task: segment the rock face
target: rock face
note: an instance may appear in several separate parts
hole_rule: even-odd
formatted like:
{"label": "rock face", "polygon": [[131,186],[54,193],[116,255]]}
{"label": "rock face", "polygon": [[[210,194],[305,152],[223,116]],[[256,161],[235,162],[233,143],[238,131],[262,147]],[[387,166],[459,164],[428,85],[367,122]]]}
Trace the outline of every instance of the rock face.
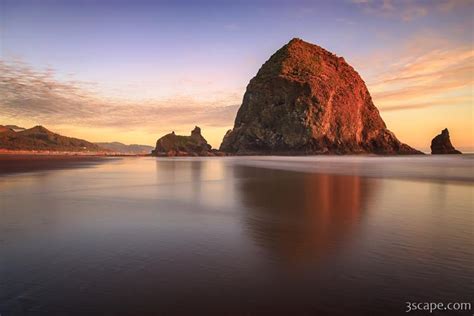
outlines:
{"label": "rock face", "polygon": [[432,139],[431,146],[431,153],[434,154],[462,154],[462,153],[454,148],[450,140],[449,132],[447,128],[445,128],[441,133]]}
{"label": "rock face", "polygon": [[201,134],[201,129],[196,126],[192,131],[190,136],[185,136],[177,135],[173,132],[164,136],[157,140],[156,147],[152,152],[152,155],[157,156],[214,156],[218,154],[218,152],[212,149],[205,139]]}
{"label": "rock face", "polygon": [[401,142],[387,128],[372,100],[364,82],[355,70],[340,57],[336,56],[320,47],[306,42],[300,39],[293,39],[274,54],[261,68],[248,85],[241,106],[238,111],[233,129],[227,132],[219,150],[237,154],[353,154],[364,153],[387,154],[420,154],[422,153]]}
{"label": "rock face", "polygon": [[36,126],[30,129],[26,129],[16,132],[10,128],[0,128],[0,149],[15,150],[38,151],[78,152],[106,152],[107,150],[85,140],[63,136],[52,132],[42,126]]}

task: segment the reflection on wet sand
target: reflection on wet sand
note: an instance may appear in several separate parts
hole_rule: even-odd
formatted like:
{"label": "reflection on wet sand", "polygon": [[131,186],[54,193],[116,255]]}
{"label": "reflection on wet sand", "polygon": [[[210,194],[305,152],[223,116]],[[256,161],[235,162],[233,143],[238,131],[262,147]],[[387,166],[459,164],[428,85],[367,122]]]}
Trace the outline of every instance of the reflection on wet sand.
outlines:
{"label": "reflection on wet sand", "polygon": [[[439,298],[448,301],[469,301],[472,292],[473,259],[472,183],[439,182],[440,176],[430,181],[400,180],[381,178],[362,178],[355,175],[336,175],[306,172],[308,163],[303,163],[300,172],[264,168],[240,164],[252,158],[134,158],[128,157],[82,167],[0,176],[0,314],[5,315],[97,315],[136,315],[147,314],[172,315],[333,315],[360,315],[399,315],[404,313],[404,300],[422,301]],[[388,169],[394,170],[412,159],[392,158],[386,161]],[[460,164],[454,163],[437,170],[439,175],[450,175]],[[432,170],[432,158],[424,157],[427,167],[416,174]],[[326,164],[338,169],[338,158],[328,157]],[[347,157],[345,163],[353,161],[356,170],[360,157]]]}
{"label": "reflection on wet sand", "polygon": [[95,165],[101,163],[115,159],[97,156],[85,156],[63,155],[0,155],[0,175],[5,174],[9,174],[23,172],[28,172],[48,170],[66,169],[75,168],[82,168]]}
{"label": "reflection on wet sand", "polygon": [[258,245],[269,251],[281,261],[296,265],[313,262],[323,258],[343,245],[344,241],[350,240],[356,229],[364,212],[369,197],[373,191],[372,180],[355,176],[347,176],[301,173],[246,167],[238,167],[236,171],[237,176],[242,178],[240,189],[242,195],[241,199],[246,208],[244,223],[249,233]]}

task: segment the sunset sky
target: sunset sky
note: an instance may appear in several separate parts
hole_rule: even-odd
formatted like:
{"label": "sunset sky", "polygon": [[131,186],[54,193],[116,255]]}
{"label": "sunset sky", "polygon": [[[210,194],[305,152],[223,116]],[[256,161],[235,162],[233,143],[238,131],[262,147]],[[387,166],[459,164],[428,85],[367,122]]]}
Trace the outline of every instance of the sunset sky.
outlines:
{"label": "sunset sky", "polygon": [[474,53],[473,23],[474,0],[417,0],[256,1],[40,1],[0,0],[0,124],[14,124],[26,127],[40,124],[56,132],[93,141],[116,141],[154,145],[158,137],[173,130],[187,135],[196,124],[202,128],[203,134],[214,147],[218,147],[226,131],[231,127],[248,82],[257,72],[260,66],[278,49],[294,37],[319,45],[346,59],[362,76],[389,129],[402,141],[423,151],[429,148],[431,139],[445,127],[449,128],[453,144],[463,150],[474,150],[473,113]]}

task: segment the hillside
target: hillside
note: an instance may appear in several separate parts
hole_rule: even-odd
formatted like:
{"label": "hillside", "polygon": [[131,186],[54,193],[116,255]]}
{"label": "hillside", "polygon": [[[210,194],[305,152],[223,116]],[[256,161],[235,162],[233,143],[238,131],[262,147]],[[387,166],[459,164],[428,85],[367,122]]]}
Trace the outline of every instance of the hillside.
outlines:
{"label": "hillside", "polygon": [[82,139],[63,136],[50,131],[42,126],[36,126],[32,128],[17,132],[14,131],[6,127],[2,126],[0,129],[0,149],[13,150],[49,151],[70,152],[98,152],[107,151],[97,145]]}
{"label": "hillside", "polygon": [[127,154],[150,154],[154,147],[146,145],[133,144],[129,145],[124,144],[119,142],[97,142],[95,144],[101,147],[109,150],[116,153]]}

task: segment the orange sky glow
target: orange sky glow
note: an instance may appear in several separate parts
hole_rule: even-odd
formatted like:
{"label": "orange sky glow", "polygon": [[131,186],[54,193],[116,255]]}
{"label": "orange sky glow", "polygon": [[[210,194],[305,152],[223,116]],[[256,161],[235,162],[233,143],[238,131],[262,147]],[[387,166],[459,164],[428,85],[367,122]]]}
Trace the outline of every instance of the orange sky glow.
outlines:
{"label": "orange sky glow", "polygon": [[[115,49],[116,37],[98,33],[98,43],[74,51],[74,44],[87,45],[82,33],[56,34],[62,37],[60,42],[45,35],[49,24],[69,14],[75,14],[71,8],[46,8],[53,21],[48,23],[40,13],[29,18],[39,23],[30,25],[15,18],[21,11],[13,6],[0,17],[4,25],[0,29],[0,124],[14,124],[25,127],[42,125],[55,132],[92,141],[115,141],[153,145],[159,137],[172,131],[187,136],[196,124],[201,127],[203,135],[215,149],[219,146],[226,131],[231,128],[247,84],[266,60],[292,37],[300,37],[344,57],[359,73],[366,83],[375,103],[388,127],[403,142],[427,152],[432,138],[445,128],[449,129],[453,145],[463,151],[474,151],[473,111],[474,61],[472,15],[462,13],[473,9],[472,2],[459,0],[437,0],[428,5],[421,1],[357,1],[336,5],[332,1],[325,4],[333,24],[325,33],[317,23],[313,17],[321,12],[304,5],[265,11],[267,15],[281,18],[286,30],[272,30],[270,20],[262,32],[252,32],[244,27],[258,20],[242,8],[231,14],[228,8],[220,7],[215,10],[232,15],[214,17],[220,26],[209,25],[209,29],[195,31],[201,45],[183,51],[181,37],[192,40],[179,32],[181,27],[189,30],[190,26],[164,21],[174,35],[172,43],[166,34],[151,28],[155,22],[141,26],[147,36],[163,36],[152,45],[148,40],[140,42],[135,33],[130,35],[128,43],[135,49]],[[109,21],[97,18],[97,26],[92,16],[87,22],[93,27],[122,26],[135,18],[143,20],[144,14],[133,16],[124,9],[121,18]],[[181,14],[188,14],[190,19],[199,15],[208,18],[208,11],[179,9]],[[40,41],[37,51],[25,49],[26,39]],[[53,51],[50,47],[53,43],[59,43]],[[146,48],[154,53],[146,56]],[[24,34],[36,34],[35,39]],[[256,8],[251,14],[260,14]]]}

